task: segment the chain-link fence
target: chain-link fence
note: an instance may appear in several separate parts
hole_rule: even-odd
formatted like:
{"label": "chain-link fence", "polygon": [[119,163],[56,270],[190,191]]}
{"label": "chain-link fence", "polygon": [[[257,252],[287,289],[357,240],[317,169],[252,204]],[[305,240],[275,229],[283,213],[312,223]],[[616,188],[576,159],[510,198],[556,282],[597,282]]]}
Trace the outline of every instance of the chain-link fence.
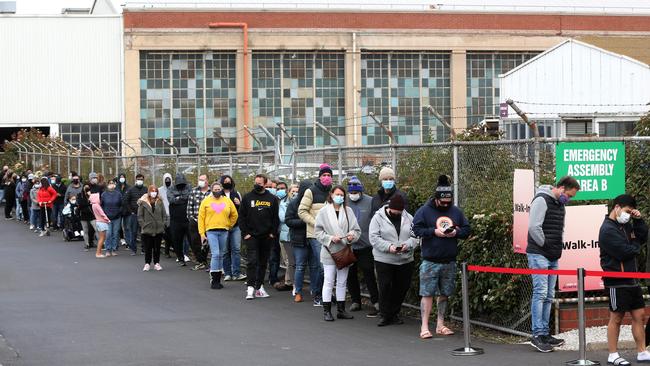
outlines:
{"label": "chain-link fence", "polygon": [[[382,145],[355,147],[332,147],[298,150],[285,155],[279,149],[240,153],[218,154],[116,156],[111,152],[90,151],[50,150],[38,146],[28,149],[23,147],[16,150],[20,162],[35,170],[50,170],[64,174],[73,170],[85,177],[92,171],[103,173],[105,178],[111,178],[123,171],[131,182],[137,172],[144,173],[147,183],[161,185],[163,173],[184,173],[192,183],[201,174],[208,174],[212,180],[226,173],[249,183],[255,174],[263,172],[275,178],[291,181],[316,178],[321,163],[329,163],[333,168],[335,181],[343,181],[354,175],[358,176],[366,188],[366,193],[373,195],[379,189],[378,172],[384,166],[394,167],[399,187],[406,192],[409,200],[409,211],[413,212],[430,198],[439,174],[446,174],[452,177],[457,205],[463,209],[473,224],[473,237],[464,242],[461,257],[476,264],[526,267],[526,257],[512,252],[512,238],[513,176],[515,169],[534,169],[539,184],[551,184],[555,179],[555,146],[560,141],[626,141],[626,190],[636,196],[645,213],[650,209],[650,137],[629,137],[625,138],[552,139],[505,141],[462,141],[421,145]],[[530,297],[533,290],[529,276],[471,274],[470,279],[471,294],[474,304],[470,306],[472,319],[492,327],[521,334],[530,333]],[[417,307],[417,274],[407,301]],[[570,292],[557,297],[574,297]],[[248,186],[240,185],[240,190],[246,190]]]}

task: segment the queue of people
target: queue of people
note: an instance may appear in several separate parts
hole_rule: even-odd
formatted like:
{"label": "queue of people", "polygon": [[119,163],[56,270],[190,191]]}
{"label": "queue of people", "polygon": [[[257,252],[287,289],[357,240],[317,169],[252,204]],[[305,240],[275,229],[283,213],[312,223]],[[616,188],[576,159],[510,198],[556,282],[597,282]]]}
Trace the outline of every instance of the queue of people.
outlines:
{"label": "queue of people", "polygon": [[[380,169],[378,191],[371,196],[357,177],[351,177],[345,186],[333,184],[333,169],[327,164],[321,164],[316,181],[306,180],[294,185],[272,180],[262,174],[255,175],[253,188],[236,188],[233,176],[225,175],[211,181],[206,174],[199,176],[194,188],[183,174],[163,174],[163,186],[145,186],[145,175],[137,174],[131,186],[123,173],[108,181],[101,174],[91,173],[86,181],[75,172],[70,173],[68,186],[56,173],[37,178],[31,171],[20,175],[7,171],[3,180],[5,197],[14,204],[7,205],[8,219],[15,208],[17,219],[30,222],[30,228],[43,237],[62,229],[67,240],[82,239],[85,251],[94,250],[96,259],[115,257],[123,250],[132,255],[144,254],[144,272],[164,270],[161,263],[161,249],[168,258],[173,250],[178,267],[183,267],[193,260],[192,270],[209,272],[210,289],[219,290],[229,281],[245,281],[245,300],[270,297],[270,289],[290,292],[294,303],[305,302],[304,276],[309,273],[309,295],[314,306],[323,307],[323,320],[354,319],[353,313],[362,310],[360,275],[370,296],[366,317],[378,318],[378,326],[401,324],[400,309],[409,288],[414,270],[414,251],[422,245],[423,261],[420,267],[420,294],[423,298],[423,314],[420,338],[430,338],[428,319],[433,297],[437,297],[438,319],[436,330],[437,335],[454,334],[444,324],[447,299],[453,292],[455,283],[455,259],[458,252],[458,240],[469,236],[469,225],[461,210],[451,204],[453,195],[447,176],[441,176],[437,186],[432,189],[432,198],[412,216],[407,212],[408,202],[405,194],[396,187],[394,170],[387,167]],[[241,246],[246,248],[246,269],[242,270]],[[350,308],[345,307],[348,292],[352,300]],[[281,277],[281,267],[287,268]]]}

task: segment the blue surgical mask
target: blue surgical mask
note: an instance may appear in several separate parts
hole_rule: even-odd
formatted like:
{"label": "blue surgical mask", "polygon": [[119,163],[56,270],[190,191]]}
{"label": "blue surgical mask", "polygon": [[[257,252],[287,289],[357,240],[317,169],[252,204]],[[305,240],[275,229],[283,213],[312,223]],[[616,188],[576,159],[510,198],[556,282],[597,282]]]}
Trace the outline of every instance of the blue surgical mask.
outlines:
{"label": "blue surgical mask", "polygon": [[336,195],[338,196],[333,196],[333,202],[338,205],[342,205],[343,204],[345,200],[344,196],[340,196]]}
{"label": "blue surgical mask", "polygon": [[276,196],[281,199],[284,199],[287,195],[287,194],[286,190],[282,189],[276,192]]}
{"label": "blue surgical mask", "polygon": [[562,193],[560,195],[558,200],[560,204],[565,205],[570,201],[570,199],[566,194]]}
{"label": "blue surgical mask", "polygon": [[391,180],[383,180],[382,182],[382,186],[385,190],[389,190],[395,187],[395,181]]}
{"label": "blue surgical mask", "polygon": [[270,193],[274,195],[276,195],[277,191],[275,188],[266,188],[266,190]]}

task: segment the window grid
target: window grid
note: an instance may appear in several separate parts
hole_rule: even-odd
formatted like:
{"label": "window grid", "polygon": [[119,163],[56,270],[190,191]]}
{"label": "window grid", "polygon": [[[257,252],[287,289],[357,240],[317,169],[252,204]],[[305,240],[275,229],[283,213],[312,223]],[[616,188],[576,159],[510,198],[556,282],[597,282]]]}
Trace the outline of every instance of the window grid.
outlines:
{"label": "window grid", "polygon": [[500,88],[500,84],[499,75],[506,73],[539,54],[539,52],[468,52],[466,56],[467,78],[467,121],[468,125],[476,124],[488,117],[499,116]]}
{"label": "window grid", "polygon": [[119,123],[69,123],[64,123],[59,125],[59,135],[64,141],[78,148],[83,144],[89,145],[92,143],[99,147],[105,148],[104,139],[115,150],[120,151],[121,145],[121,124]]}

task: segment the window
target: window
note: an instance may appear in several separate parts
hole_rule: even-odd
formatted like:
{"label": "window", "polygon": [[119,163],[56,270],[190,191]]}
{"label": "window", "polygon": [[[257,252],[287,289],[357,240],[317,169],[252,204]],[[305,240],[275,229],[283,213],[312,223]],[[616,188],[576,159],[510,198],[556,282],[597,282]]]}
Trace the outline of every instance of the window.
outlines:
{"label": "window", "polygon": [[634,134],[635,122],[630,121],[612,122],[598,122],[599,136],[615,137],[628,136],[633,136]]}
{"label": "window", "polygon": [[592,120],[565,120],[566,126],[566,137],[578,137],[587,135],[592,133]]}
{"label": "window", "polygon": [[79,147],[81,143],[89,145],[91,143],[93,143],[99,147],[105,148],[106,146],[103,142],[105,139],[111,145],[113,149],[119,151],[121,146],[119,142],[121,139],[121,123],[86,123],[82,124],[78,123],[59,124],[59,133],[62,139],[72,145],[72,146]]}

